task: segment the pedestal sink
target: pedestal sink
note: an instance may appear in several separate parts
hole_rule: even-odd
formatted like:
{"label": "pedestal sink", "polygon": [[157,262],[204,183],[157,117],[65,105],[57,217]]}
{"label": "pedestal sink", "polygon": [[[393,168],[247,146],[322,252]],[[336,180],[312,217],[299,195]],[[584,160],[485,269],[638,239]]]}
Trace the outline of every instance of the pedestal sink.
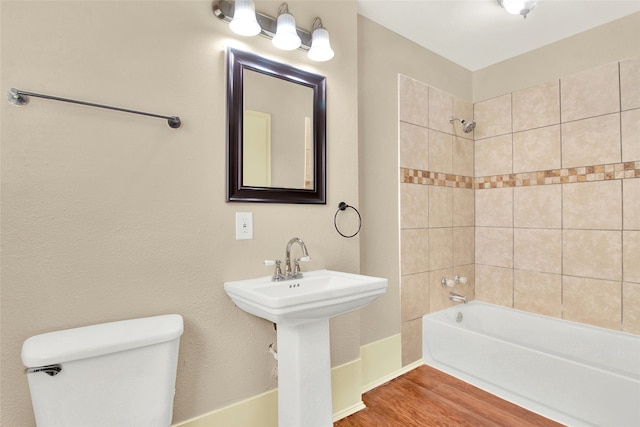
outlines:
{"label": "pedestal sink", "polygon": [[387,279],[327,270],[304,272],[303,278],[274,282],[269,277],[224,283],[225,291],[239,308],[249,313],[277,324],[278,361],[278,427],[332,427],[330,343],[329,345],[329,318],[362,308],[387,290]]}

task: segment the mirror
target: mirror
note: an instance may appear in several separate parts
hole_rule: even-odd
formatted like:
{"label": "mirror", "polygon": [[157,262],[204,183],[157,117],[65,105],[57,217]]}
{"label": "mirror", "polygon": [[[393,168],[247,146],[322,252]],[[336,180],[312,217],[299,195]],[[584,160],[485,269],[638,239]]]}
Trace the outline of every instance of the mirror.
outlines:
{"label": "mirror", "polygon": [[326,204],[326,78],[249,53],[229,48],[227,52],[227,88],[228,140],[227,201]]}

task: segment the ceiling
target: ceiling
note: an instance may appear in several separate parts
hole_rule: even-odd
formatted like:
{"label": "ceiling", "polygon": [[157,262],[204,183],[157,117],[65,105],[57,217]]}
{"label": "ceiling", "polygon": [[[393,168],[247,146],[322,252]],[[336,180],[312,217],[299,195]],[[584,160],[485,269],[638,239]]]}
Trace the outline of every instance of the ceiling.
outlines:
{"label": "ceiling", "polygon": [[470,70],[475,71],[631,14],[640,11],[640,0],[541,0],[525,19],[521,16],[509,14],[494,0],[357,0],[359,14]]}

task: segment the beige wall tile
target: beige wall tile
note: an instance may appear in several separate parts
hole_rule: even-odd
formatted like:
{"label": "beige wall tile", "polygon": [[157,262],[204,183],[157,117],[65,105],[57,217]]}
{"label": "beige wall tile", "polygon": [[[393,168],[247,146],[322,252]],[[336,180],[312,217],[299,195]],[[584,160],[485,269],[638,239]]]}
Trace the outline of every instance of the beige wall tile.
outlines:
{"label": "beige wall tile", "polygon": [[622,321],[621,316],[622,306],[621,282],[567,276],[563,276],[563,319],[574,321],[611,329],[620,330]]}
{"label": "beige wall tile", "polygon": [[474,141],[457,136],[453,136],[453,174],[474,177]]}
{"label": "beige wall tile", "polygon": [[453,229],[449,227],[446,228],[433,228],[429,229],[429,270],[435,270],[453,267]]}
{"label": "beige wall tile", "polygon": [[429,89],[427,85],[423,83],[400,74],[399,79],[399,117],[401,121],[426,127],[428,127],[429,108]]}
{"label": "beige wall tile", "polygon": [[562,272],[562,231],[558,229],[516,229],[514,231],[514,268],[522,270],[561,274]]}
{"label": "beige wall tile", "polygon": [[545,185],[543,186],[521,187],[514,188],[514,227],[520,227],[543,228],[562,228],[562,189],[560,185]]}
{"label": "beige wall tile", "polygon": [[634,283],[623,283],[623,331],[635,334],[640,334],[640,284]]}
{"label": "beige wall tile", "polygon": [[454,241],[453,246],[453,266],[459,266],[469,264],[473,264],[475,261],[475,232],[474,227],[454,227],[453,230]]}
{"label": "beige wall tile", "polygon": [[561,148],[560,125],[553,125],[513,134],[513,173],[539,171],[561,168]]}
{"label": "beige wall tile", "polygon": [[590,69],[574,75],[561,79],[561,113],[562,123],[611,113],[618,112],[620,107],[618,64],[613,63],[596,68]]}
{"label": "beige wall tile", "polygon": [[508,227],[513,226],[513,188],[499,188],[495,189],[486,189],[477,191],[475,197],[475,210],[476,218],[475,222],[477,226],[485,226]]}
{"label": "beige wall tile", "polygon": [[429,186],[416,184],[403,183],[400,185],[401,201],[401,228],[428,228],[428,218]]}
{"label": "beige wall tile", "polygon": [[476,265],[475,270],[475,298],[478,300],[508,307],[513,307],[513,269],[481,265]]}
{"label": "beige wall tile", "polygon": [[402,358],[402,365],[405,366],[410,364],[418,360],[422,359],[422,319],[417,319],[406,322],[403,322],[401,326]]}
{"label": "beige wall tile", "polygon": [[513,228],[481,227],[476,227],[475,246],[475,256],[476,264],[495,266],[500,267],[513,268]]}
{"label": "beige wall tile", "polygon": [[512,132],[511,111],[511,94],[501,96],[474,104],[474,119],[477,123],[475,130],[475,140],[507,134]]}
{"label": "beige wall tile", "polygon": [[622,161],[636,161],[640,160],[640,109],[635,109],[622,112],[621,115],[621,127],[622,149]]}
{"label": "beige wall tile", "polygon": [[475,223],[475,191],[471,189],[455,188],[452,189],[453,201],[453,226],[473,226]]}
{"label": "beige wall tile", "polygon": [[430,313],[451,307],[452,303],[448,298],[448,293],[454,289],[451,288],[443,288],[441,285],[441,279],[444,277],[448,279],[453,279],[455,275],[453,268],[447,268],[449,269],[437,270],[429,272],[430,298]]}
{"label": "beige wall tile", "polygon": [[623,230],[640,230],[640,179],[634,178],[636,179],[627,179],[623,180]]}
{"label": "beige wall tile", "polygon": [[560,318],[562,317],[562,275],[518,270],[514,270],[514,308],[538,314]]}
{"label": "beige wall tile", "polygon": [[620,231],[580,230],[563,230],[563,273],[567,275],[621,281],[622,277],[622,236]]}
{"label": "beige wall tile", "polygon": [[623,280],[629,282],[640,283],[640,231],[623,231]]}
{"label": "beige wall tile", "polygon": [[515,92],[512,94],[513,112],[513,131],[517,132],[525,130],[543,127],[560,123],[560,96],[559,81],[553,81]]}
{"label": "beige wall tile", "polygon": [[621,104],[622,110],[625,110],[635,108],[640,108],[640,56],[621,61],[620,62],[620,74],[621,96]]}
{"label": "beige wall tile", "polygon": [[606,115],[562,124],[562,168],[594,165],[621,162],[620,113]]}
{"label": "beige wall tile", "polygon": [[401,274],[404,275],[414,274],[428,271],[429,263],[428,256],[429,242],[428,238],[429,236],[428,229],[406,229],[401,231]]}
{"label": "beige wall tile", "polygon": [[418,274],[402,276],[401,281],[401,314],[402,322],[404,322],[421,317],[429,312],[429,273],[420,273]]}
{"label": "beige wall tile", "polygon": [[436,88],[430,87],[429,90],[429,128],[435,130],[446,133],[453,134],[453,129],[452,125],[449,121],[449,117],[453,116],[453,95]]}
{"label": "beige wall tile", "polygon": [[453,215],[452,209],[453,203],[453,189],[449,187],[431,186],[429,193],[429,227],[452,227]]}
{"label": "beige wall tile", "polygon": [[500,136],[477,140],[475,143],[475,176],[477,177],[512,173],[512,134],[508,134]]}
{"label": "beige wall tile", "polygon": [[563,184],[563,222],[564,228],[581,229],[599,229],[622,230],[622,182],[618,180],[608,180],[610,181],[591,182],[568,184]]}
{"label": "beige wall tile", "polygon": [[436,131],[430,130],[429,135],[429,166],[431,171],[453,174],[453,137],[452,135]]}
{"label": "beige wall tile", "polygon": [[429,132],[427,128],[401,122],[399,123],[400,155],[400,167],[411,168],[421,170],[429,170]]}

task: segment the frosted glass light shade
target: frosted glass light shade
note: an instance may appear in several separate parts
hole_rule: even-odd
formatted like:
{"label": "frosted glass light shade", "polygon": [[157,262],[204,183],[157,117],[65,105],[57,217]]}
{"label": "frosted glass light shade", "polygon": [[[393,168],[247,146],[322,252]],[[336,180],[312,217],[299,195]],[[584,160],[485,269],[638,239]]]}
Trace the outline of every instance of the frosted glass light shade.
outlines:
{"label": "frosted glass light shade", "polygon": [[277,21],[277,28],[276,33],[272,40],[273,45],[278,48],[284,50],[294,50],[301,46],[301,40],[297,33],[296,29],[295,18],[290,13],[283,13],[278,16]]}
{"label": "frosted glass light shade", "polygon": [[535,7],[538,2],[537,0],[502,0],[502,6],[508,13],[516,15],[521,15],[525,16]]}
{"label": "frosted glass light shade", "polygon": [[256,19],[254,2],[251,0],[235,0],[235,9],[233,18],[229,25],[230,25],[231,30],[240,35],[247,36],[253,36],[258,34],[261,32],[261,28]]}
{"label": "frosted glass light shade", "polygon": [[334,52],[330,46],[329,35],[328,31],[324,27],[319,27],[314,30],[312,34],[312,42],[311,47],[308,53],[308,56],[311,60],[320,62],[329,60],[334,57]]}

